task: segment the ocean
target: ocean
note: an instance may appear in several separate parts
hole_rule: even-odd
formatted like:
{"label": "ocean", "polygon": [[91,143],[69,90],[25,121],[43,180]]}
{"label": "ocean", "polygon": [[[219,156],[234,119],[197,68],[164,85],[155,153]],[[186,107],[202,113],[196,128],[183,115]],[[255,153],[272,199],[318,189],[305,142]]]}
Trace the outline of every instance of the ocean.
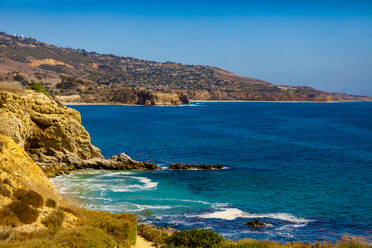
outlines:
{"label": "ocean", "polygon": [[[100,148],[106,158],[124,152],[136,160],[152,162],[162,167],[162,170],[149,172],[84,170],[51,179],[61,193],[76,196],[86,207],[114,212],[131,212],[139,215],[139,221],[165,227],[183,229],[195,227],[212,229],[229,239],[253,238],[283,242],[290,241],[336,241],[346,234],[361,236],[372,242],[372,103],[364,102],[332,103],[293,103],[201,102],[183,106],[155,107],[133,106],[70,106],[81,112],[83,124],[91,135],[92,143]],[[170,163],[223,164],[224,170],[208,170],[173,171],[166,168]],[[267,224],[263,229],[251,229],[244,223],[257,219]]]}

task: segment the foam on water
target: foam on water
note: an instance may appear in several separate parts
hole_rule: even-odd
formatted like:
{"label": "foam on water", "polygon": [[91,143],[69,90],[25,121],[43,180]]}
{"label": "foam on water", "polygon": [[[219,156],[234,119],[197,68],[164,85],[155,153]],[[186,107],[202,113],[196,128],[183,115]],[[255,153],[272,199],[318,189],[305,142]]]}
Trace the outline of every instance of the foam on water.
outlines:
{"label": "foam on water", "polygon": [[198,215],[195,217],[204,218],[211,218],[227,220],[234,220],[238,218],[265,218],[276,219],[286,221],[293,223],[304,224],[305,224],[311,221],[309,220],[293,216],[293,215],[286,213],[274,213],[260,214],[256,214],[248,213],[236,208],[226,208],[210,213],[206,213]]}

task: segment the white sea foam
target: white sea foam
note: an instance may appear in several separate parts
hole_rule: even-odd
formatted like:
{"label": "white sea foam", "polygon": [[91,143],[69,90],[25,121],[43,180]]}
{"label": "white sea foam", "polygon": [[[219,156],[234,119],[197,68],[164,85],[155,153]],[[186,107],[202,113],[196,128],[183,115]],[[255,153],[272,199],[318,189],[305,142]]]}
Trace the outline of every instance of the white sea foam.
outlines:
{"label": "white sea foam", "polygon": [[159,182],[154,182],[150,179],[145,177],[141,177],[131,176],[127,178],[132,178],[137,180],[144,185],[135,184],[131,185],[114,185],[110,186],[110,190],[114,192],[133,192],[141,190],[147,190],[152,189],[157,187],[158,183]]}
{"label": "white sea foam", "polygon": [[144,184],[143,189],[149,189],[156,188],[158,184],[158,182],[154,182],[150,179],[145,177],[133,177],[135,176],[131,177],[132,178],[139,180],[140,182]]}
{"label": "white sea foam", "polygon": [[127,176],[128,175],[133,174],[132,172],[122,171],[118,172],[113,172],[105,174],[103,174],[99,177],[115,177],[123,175]]}
{"label": "white sea foam", "polygon": [[268,218],[282,220],[292,222],[290,223],[305,224],[311,221],[303,218],[297,217],[287,213],[276,213],[258,214],[254,214],[245,212],[236,208],[225,208],[215,212],[202,214],[196,216],[196,217],[203,218],[211,218],[229,220],[233,220],[239,218]]}

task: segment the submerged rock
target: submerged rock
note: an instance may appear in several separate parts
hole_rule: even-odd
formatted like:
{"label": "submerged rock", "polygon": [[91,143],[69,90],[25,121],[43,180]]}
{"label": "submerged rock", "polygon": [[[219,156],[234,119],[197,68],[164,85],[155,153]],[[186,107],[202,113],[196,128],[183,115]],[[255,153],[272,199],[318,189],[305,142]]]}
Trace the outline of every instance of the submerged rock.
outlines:
{"label": "submerged rock", "polygon": [[206,170],[219,169],[223,169],[223,165],[208,165],[190,164],[181,164],[177,163],[175,164],[171,164],[169,167],[169,169],[176,170],[189,170],[193,169]]}
{"label": "submerged rock", "polygon": [[252,228],[261,228],[266,226],[266,224],[258,220],[251,220],[253,221],[249,221],[244,224]]}

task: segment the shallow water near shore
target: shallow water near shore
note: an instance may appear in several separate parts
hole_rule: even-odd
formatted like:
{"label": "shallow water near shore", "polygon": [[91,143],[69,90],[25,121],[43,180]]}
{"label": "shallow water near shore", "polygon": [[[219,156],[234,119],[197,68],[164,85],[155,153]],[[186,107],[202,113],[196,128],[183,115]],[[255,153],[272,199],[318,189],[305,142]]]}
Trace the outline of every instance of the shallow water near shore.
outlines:
{"label": "shallow water near shore", "polygon": [[[280,241],[311,241],[336,240],[346,233],[363,236],[372,241],[372,118],[372,103],[364,102],[334,103],[204,103],[177,107],[107,106],[71,106],[81,112],[83,124],[90,133],[93,144],[100,148],[106,158],[124,151],[134,159],[152,162],[164,167],[172,163],[224,164],[228,169],[205,171],[172,171],[167,169],[151,172],[83,170],[52,180],[61,192],[78,197],[87,207],[115,212],[132,212],[138,214],[143,221],[161,226],[171,226],[180,229],[194,227],[211,228],[230,239],[253,238]],[[255,230],[245,226],[246,221],[258,219],[267,224],[265,228]]]}

